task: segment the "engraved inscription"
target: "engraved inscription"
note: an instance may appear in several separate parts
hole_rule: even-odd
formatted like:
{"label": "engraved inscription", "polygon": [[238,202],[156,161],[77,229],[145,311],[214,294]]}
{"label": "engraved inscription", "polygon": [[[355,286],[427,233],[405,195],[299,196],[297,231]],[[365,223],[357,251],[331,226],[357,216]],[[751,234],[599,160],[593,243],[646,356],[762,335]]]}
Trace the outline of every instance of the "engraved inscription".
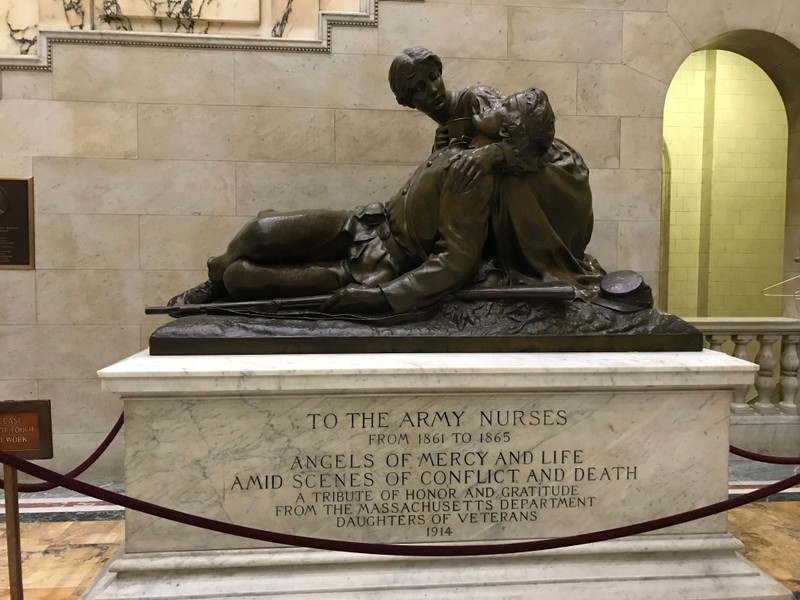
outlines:
{"label": "engraved inscription", "polygon": [[290,410],[285,451],[260,462],[258,469],[247,468],[254,461],[232,462],[226,470],[224,488],[226,508],[240,514],[259,511],[272,529],[344,539],[375,539],[396,542],[453,541],[471,539],[521,539],[547,535],[550,528],[608,503],[609,495],[640,479],[647,466],[638,463],[637,454],[604,450],[618,438],[613,426],[607,429],[606,440],[584,440],[570,433],[573,428],[580,429],[590,415],[585,411],[561,408],[538,399],[510,407],[500,405],[481,408],[462,406],[451,398],[439,409],[338,410],[329,406],[314,410]]}
{"label": "engraved inscription", "polygon": [[39,421],[37,413],[18,413],[16,414],[0,414],[0,450],[9,452],[31,450],[38,450],[40,447]]}

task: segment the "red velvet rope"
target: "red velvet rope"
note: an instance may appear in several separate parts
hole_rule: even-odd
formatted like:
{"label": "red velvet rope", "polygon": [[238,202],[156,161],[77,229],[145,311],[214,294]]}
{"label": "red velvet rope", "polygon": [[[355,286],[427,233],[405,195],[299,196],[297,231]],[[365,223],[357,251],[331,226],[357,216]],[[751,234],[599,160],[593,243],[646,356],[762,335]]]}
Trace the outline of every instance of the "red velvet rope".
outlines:
{"label": "red velvet rope", "polygon": [[[85,460],[75,468],[62,476],[67,478],[73,479],[79,476],[95,463],[113,441],[123,426],[124,420],[124,412],[120,416],[112,429],[95,451]],[[26,493],[48,491],[60,486],[47,482],[42,483],[26,484],[27,483],[18,484],[18,491]],[[4,486],[4,481],[0,477],[0,486]]]}
{"label": "red velvet rope", "polygon": [[0,462],[33,476],[56,484],[76,492],[144,513],[192,526],[246,538],[273,543],[318,549],[382,555],[428,557],[496,555],[546,550],[599,542],[648,532],[710,516],[753,502],[800,484],[800,473],[794,476],[731,499],[673,515],[632,525],[564,537],[521,542],[490,544],[440,545],[398,545],[356,542],[322,539],[265,531],[249,527],[227,523],[185,513],[109,491],[65,476],[7,453],[0,451]]}
{"label": "red velvet rope", "polygon": [[770,456],[747,451],[731,445],[728,450],[733,454],[745,458],[756,461],[774,464],[795,465],[800,465],[800,457],[786,457]]}

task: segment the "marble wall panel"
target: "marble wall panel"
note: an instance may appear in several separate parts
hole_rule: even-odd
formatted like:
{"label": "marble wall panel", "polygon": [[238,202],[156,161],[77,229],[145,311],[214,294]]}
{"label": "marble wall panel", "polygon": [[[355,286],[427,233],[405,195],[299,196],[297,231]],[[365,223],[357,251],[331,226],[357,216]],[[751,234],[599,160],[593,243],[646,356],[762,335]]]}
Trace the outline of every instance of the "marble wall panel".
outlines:
{"label": "marble wall panel", "polygon": [[614,116],[661,117],[668,86],[661,82],[622,65],[602,64],[581,64],[578,68],[578,88],[577,111],[579,115],[605,115]]}
{"label": "marble wall panel", "polygon": [[193,2],[177,2],[169,0],[115,0],[121,14],[132,17],[179,19],[201,19],[211,21],[220,21],[259,22],[261,17],[260,0],[202,0]]}
{"label": "marble wall panel", "polygon": [[271,0],[271,15],[269,22],[271,29],[267,35],[273,37],[299,39],[316,39],[320,38],[319,21],[319,0]]}
{"label": "marble wall panel", "polygon": [[[578,9],[595,9],[629,11],[666,11],[668,0],[514,0],[513,5],[518,6],[525,6],[551,8]],[[509,0],[472,0],[476,4],[486,4],[490,5],[499,4],[505,5],[509,4]]]}
{"label": "marble wall panel", "polygon": [[[90,8],[90,0],[39,0],[39,18],[40,30],[48,30],[91,29]],[[29,0],[33,3],[37,0]]]}
{"label": "marble wall panel", "polygon": [[420,113],[410,110],[402,111],[336,110],[336,154],[337,162],[349,163],[418,165],[429,155],[434,139],[435,123]]}
{"label": "marble wall panel", "polygon": [[556,119],[556,136],[566,142],[581,154],[590,169],[611,169],[618,168],[620,163],[620,119],[616,117],[593,117],[561,116]]}
{"label": "marble wall panel", "polygon": [[762,0],[758,2],[747,0],[669,0],[668,13],[696,49],[720,33],[742,29],[758,29],[775,32],[782,6],[787,3],[782,0]]}
{"label": "marble wall panel", "polygon": [[[73,270],[38,270],[36,278],[37,319],[38,324],[76,324],[91,325],[125,323],[140,323],[144,317],[144,306],[142,290],[143,275],[141,271]],[[64,310],[65,299],[69,299],[69,310]]]}
{"label": "marble wall panel", "polygon": [[[293,0],[291,12],[287,21],[283,22],[283,13],[273,19],[270,14],[271,8],[269,1],[262,0],[261,8],[262,14],[260,23],[250,23],[238,21],[212,21],[205,19],[146,18],[126,16],[107,9],[110,5],[104,0],[95,0],[94,5],[95,20],[93,24],[93,29],[105,31],[130,31],[150,33],[195,34],[263,38],[284,38],[308,42],[310,47],[318,47],[321,35],[319,15],[313,0]],[[311,11],[304,14],[293,9],[302,6],[310,7]]]}
{"label": "marble wall panel", "polygon": [[38,382],[35,380],[0,379],[0,400],[32,400],[40,398],[38,390]]}
{"label": "marble wall panel", "polygon": [[387,78],[391,57],[372,55],[363,56],[318,54],[236,53],[236,103],[244,105],[333,108],[393,108],[398,106],[388,84]]}
{"label": "marble wall panel", "polygon": [[38,50],[38,43],[39,3],[31,0],[5,0],[0,6],[3,17],[0,21],[0,54],[23,55],[35,55]]}
{"label": "marble wall panel", "polygon": [[36,296],[35,271],[0,270],[0,324],[34,324],[36,320]]}
{"label": "marble wall panel", "polygon": [[88,379],[44,379],[39,382],[39,392],[40,396],[51,400],[51,412],[54,425],[59,434],[77,433],[92,434],[92,433],[107,434],[116,422],[122,411],[122,402],[118,395],[101,390],[100,381],[96,378]]}
{"label": "marble wall panel", "polygon": [[478,84],[491,85],[507,95],[531,87],[537,87],[546,91],[556,115],[576,114],[576,97],[577,63],[558,63],[526,61],[456,59],[444,59],[443,76],[448,89],[456,90],[469,85]]}
{"label": "marble wall panel", "polygon": [[604,269],[608,272],[617,270],[618,260],[618,239],[619,223],[616,221],[595,220],[593,232],[591,240],[586,250],[590,254],[597,258]]}
{"label": "marble wall panel", "polygon": [[52,99],[52,72],[25,71],[2,71],[2,98],[7,99],[24,99],[47,100]]}
{"label": "marble wall panel", "polygon": [[619,221],[619,251],[618,268],[634,270],[640,272],[658,272],[660,259],[660,223],[654,222]]}
{"label": "marble wall panel", "polygon": [[630,12],[624,14],[623,41],[623,63],[636,70],[655,78],[669,85],[676,72],[686,57],[694,51],[693,46],[669,16],[663,13]]}
{"label": "marble wall panel", "polygon": [[621,121],[620,167],[624,169],[661,169],[662,163],[663,129],[663,120],[659,118],[635,118],[623,117]]}
{"label": "marble wall panel", "polygon": [[168,105],[139,105],[139,150],[141,158],[203,160],[278,160],[288,162],[333,162],[334,120],[333,111],[320,109]]}
{"label": "marble wall panel", "polygon": [[367,54],[377,54],[379,42],[379,28],[353,27],[335,27],[332,29],[331,44],[331,51],[333,55],[344,54],[364,55]]}
{"label": "marble wall panel", "polygon": [[134,269],[139,269],[139,225],[137,216],[117,215],[91,215],[73,214],[69,215],[39,214],[36,218],[36,256],[38,269]]}
{"label": "marble wall panel", "polygon": [[[15,379],[51,378],[56,379],[93,379],[97,370],[134,353],[139,349],[139,325],[109,325],[101,326],[67,325],[20,326],[4,325],[0,327],[0,353],[5,359],[4,371],[14,374]],[[67,305],[63,310],[70,310]]]}
{"label": "marble wall panel", "polygon": [[137,152],[136,107],[132,104],[115,104],[96,102],[65,102],[9,99],[3,101],[0,113],[0,129],[5,133],[0,140],[0,154],[35,156],[69,156],[127,158],[135,157]]}
{"label": "marble wall panel", "polygon": [[611,170],[595,169],[591,175],[595,219],[614,221],[643,221],[658,222],[660,217],[661,191],[661,173],[657,170],[635,170],[621,169]]}
{"label": "marble wall panel", "polygon": [[319,0],[319,11],[355,12],[359,11],[360,5],[359,0]]}
{"label": "marble wall panel", "polygon": [[233,53],[215,50],[67,44],[58,47],[52,75],[52,87],[54,98],[61,100],[74,100],[202,104],[232,104],[234,78]]}
{"label": "marble wall panel", "polygon": [[800,3],[794,2],[784,2],[782,7],[777,25],[775,29],[775,33],[784,38],[796,46],[800,48]]}
{"label": "marble wall panel", "polygon": [[[107,0],[94,0],[94,15],[93,30],[174,33],[183,34],[187,33],[210,34],[221,34],[223,27],[223,23],[212,23],[206,20],[188,19],[167,19],[141,18],[126,16],[116,9],[114,3]],[[244,26],[252,30],[252,26]],[[236,24],[230,24],[234,29]]]}
{"label": "marble wall panel", "polygon": [[386,201],[399,190],[416,165],[319,165],[272,163],[237,163],[237,206],[239,215],[254,216],[258,211],[269,208],[281,211],[309,208],[349,209],[359,205],[377,201]]}
{"label": "marble wall panel", "polygon": [[198,217],[145,216],[141,218],[141,268],[146,269],[201,269],[205,267],[206,261],[210,256],[222,253],[233,235],[249,220],[243,217]]}
{"label": "marble wall panel", "polygon": [[37,212],[44,213],[136,214],[235,215],[235,166],[232,162],[48,158],[37,158],[34,162]]}
{"label": "marble wall panel", "polygon": [[417,2],[388,2],[380,5],[380,24],[379,50],[381,54],[393,55],[410,46],[419,45],[433,49],[442,57],[483,58],[506,59],[507,55],[508,16],[506,7],[447,4],[432,4],[421,7]]}
{"label": "marble wall panel", "polygon": [[579,10],[539,8],[521,8],[511,7],[509,11],[509,58],[561,62],[620,62],[622,45],[622,12],[616,11]]}
{"label": "marble wall panel", "polygon": [[27,177],[31,176],[33,171],[32,164],[32,157],[21,155],[0,155],[0,172],[3,177]]}

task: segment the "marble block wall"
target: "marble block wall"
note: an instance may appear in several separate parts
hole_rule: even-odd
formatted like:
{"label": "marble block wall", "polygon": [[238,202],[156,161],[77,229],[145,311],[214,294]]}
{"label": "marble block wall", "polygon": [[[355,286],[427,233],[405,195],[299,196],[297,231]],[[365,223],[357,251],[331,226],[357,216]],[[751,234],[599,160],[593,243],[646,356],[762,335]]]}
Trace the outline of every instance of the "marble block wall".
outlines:
{"label": "marble block wall", "polygon": [[[89,43],[52,45],[52,71],[3,70],[0,106],[0,176],[35,176],[36,271],[0,271],[0,399],[51,398],[54,406],[55,468],[66,471],[84,458],[109,430],[122,408],[115,396],[101,391],[94,371],[146,346],[149,334],[163,319],[144,316],[143,310],[204,279],[205,258],[217,252],[246,220],[262,208],[345,207],[389,197],[430,149],[434,126],[426,117],[397,105],[386,82],[392,56],[409,45],[424,44],[441,54],[449,87],[485,82],[509,93],[534,84],[548,91],[558,116],[557,133],[583,153],[592,171],[596,224],[591,250],[608,269],[636,268],[655,286],[659,267],[662,113],[667,88],[675,71],[690,53],[721,33],[738,29],[764,30],[799,42],[798,11],[779,0],[525,0],[402,2],[381,0],[378,27],[334,27],[330,53],[271,52]],[[117,444],[87,476],[96,479],[120,479],[122,466]],[[330,0],[324,5],[340,9],[343,1]]]}

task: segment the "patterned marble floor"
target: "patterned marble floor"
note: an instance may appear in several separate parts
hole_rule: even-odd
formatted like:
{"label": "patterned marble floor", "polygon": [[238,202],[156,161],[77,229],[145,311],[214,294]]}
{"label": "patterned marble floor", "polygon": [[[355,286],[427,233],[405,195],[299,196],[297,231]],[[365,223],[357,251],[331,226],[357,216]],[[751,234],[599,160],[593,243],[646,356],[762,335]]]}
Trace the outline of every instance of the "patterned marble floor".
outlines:
{"label": "patterned marble floor", "polygon": [[[56,522],[34,522],[21,524],[21,543],[23,559],[23,579],[25,600],[76,600],[97,575],[105,562],[116,550],[124,536],[124,526],[121,520],[110,521]],[[9,594],[8,569],[4,523],[2,529],[2,550],[0,554],[0,597],[6,598]]]}
{"label": "patterned marble floor", "polygon": [[[70,600],[79,598],[118,546],[124,535],[123,523],[119,520],[98,521],[26,522],[21,525],[23,560],[23,575],[26,600]],[[795,501],[756,503],[729,512],[729,528],[745,545],[744,555],[795,593],[795,598],[800,600],[800,502]],[[5,528],[0,525],[0,597],[8,597],[8,581]]]}

